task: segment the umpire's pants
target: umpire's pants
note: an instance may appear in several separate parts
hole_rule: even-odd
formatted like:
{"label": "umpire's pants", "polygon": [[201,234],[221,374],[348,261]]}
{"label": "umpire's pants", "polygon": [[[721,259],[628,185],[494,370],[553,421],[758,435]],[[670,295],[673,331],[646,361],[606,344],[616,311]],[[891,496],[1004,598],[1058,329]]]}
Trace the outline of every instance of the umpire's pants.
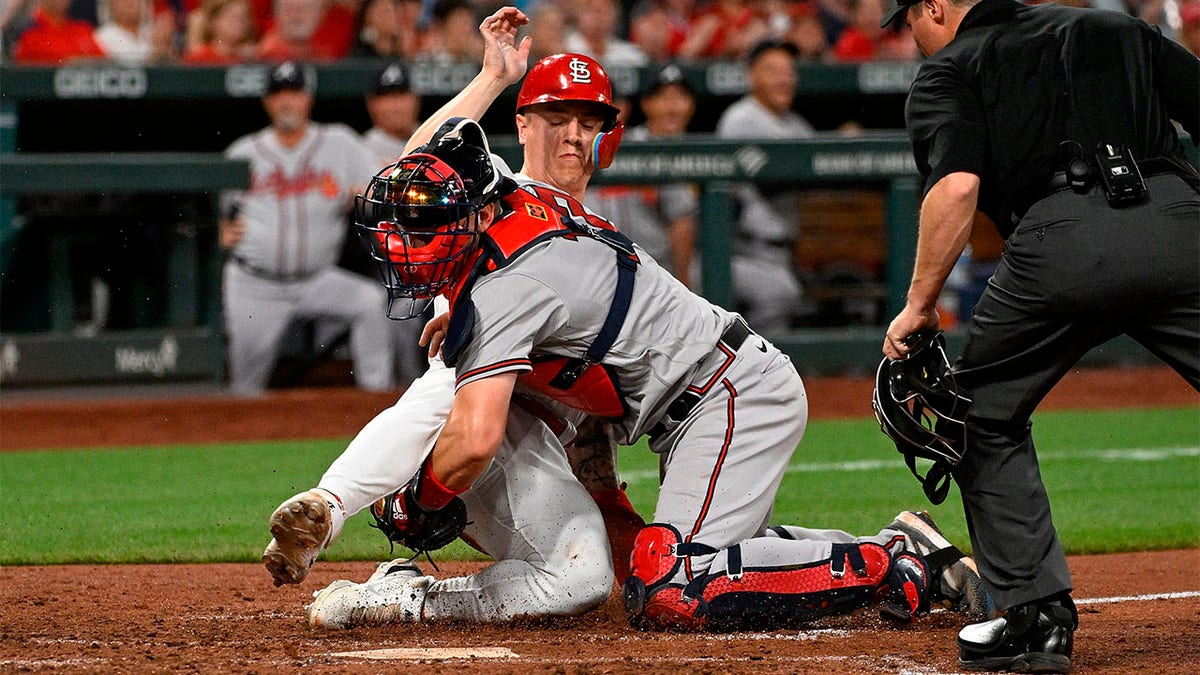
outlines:
{"label": "umpire's pants", "polygon": [[1031,434],[1030,416],[1047,393],[1087,351],[1121,334],[1129,334],[1200,390],[1200,196],[1177,175],[1148,177],[1149,198],[1136,206],[1113,209],[1098,188],[1082,195],[1069,191],[1055,193],[1034,204],[1008,239],[1002,259],[971,319],[956,381],[974,398],[968,424],[968,450],[953,474],[960,487],[975,558],[1001,609],[1046,597],[1073,587],[1054,525]]}

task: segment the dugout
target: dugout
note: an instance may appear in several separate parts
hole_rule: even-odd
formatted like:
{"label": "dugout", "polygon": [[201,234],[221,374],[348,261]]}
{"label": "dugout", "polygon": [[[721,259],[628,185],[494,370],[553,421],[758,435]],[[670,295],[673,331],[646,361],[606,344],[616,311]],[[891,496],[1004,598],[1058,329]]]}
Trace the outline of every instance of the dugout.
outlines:
{"label": "dugout", "polygon": [[[3,386],[136,381],[220,380],[223,369],[219,303],[220,253],[215,247],[216,193],[248,181],[246,167],[227,162],[219,155],[233,139],[267,125],[260,101],[269,67],[257,64],[215,68],[90,64],[57,68],[0,66],[0,379]],[[719,252],[730,249],[729,185],[737,180],[804,187],[802,236],[794,257],[811,290],[829,310],[790,335],[772,337],[794,355],[803,372],[866,372],[878,359],[878,333],[906,289],[915,239],[916,178],[903,125],[903,102],[917,63],[802,64],[795,108],[821,132],[816,140],[792,143],[717,140],[709,135],[725,107],[745,92],[744,64],[710,61],[685,67],[685,75],[702,98],[691,139],[668,145],[626,142],[613,167],[597,175],[595,183],[650,183],[686,180],[704,184],[701,245],[705,296],[729,307],[729,271]],[[349,61],[317,67],[315,120],[345,123],[362,132],[369,124],[362,99],[378,63]],[[431,113],[475,75],[477,64],[411,63],[413,89],[423,96],[423,113]],[[520,156],[512,131],[513,86],[482,121],[499,153],[510,158]],[[638,91],[646,72],[637,68],[611,68],[618,96]],[[108,322],[95,322],[97,265],[109,274]],[[849,121],[866,130],[852,137],[834,131]]]}

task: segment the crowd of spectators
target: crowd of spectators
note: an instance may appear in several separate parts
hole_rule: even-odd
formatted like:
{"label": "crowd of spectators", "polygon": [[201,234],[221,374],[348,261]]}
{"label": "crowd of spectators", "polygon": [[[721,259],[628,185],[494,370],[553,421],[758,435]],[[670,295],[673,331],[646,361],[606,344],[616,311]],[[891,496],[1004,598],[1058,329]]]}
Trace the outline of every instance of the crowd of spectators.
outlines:
{"label": "crowd of spectators", "polygon": [[[767,38],[793,43],[801,59],[834,62],[918,59],[912,39],[878,26],[887,0],[511,0],[502,3],[495,0],[9,0],[0,12],[4,60],[24,64],[58,65],[80,59],[109,59],[125,63],[185,63],[215,65],[252,61],[278,62],[289,59],[324,61],[353,57],[477,61],[483,48],[476,28],[481,19],[503,4],[515,4],[532,16],[535,56],[569,50],[588,53],[609,66],[703,59],[743,60],[752,46]],[[1060,3],[1126,12],[1161,26],[1165,33],[1195,52],[1200,51],[1200,0],[1054,0]]]}

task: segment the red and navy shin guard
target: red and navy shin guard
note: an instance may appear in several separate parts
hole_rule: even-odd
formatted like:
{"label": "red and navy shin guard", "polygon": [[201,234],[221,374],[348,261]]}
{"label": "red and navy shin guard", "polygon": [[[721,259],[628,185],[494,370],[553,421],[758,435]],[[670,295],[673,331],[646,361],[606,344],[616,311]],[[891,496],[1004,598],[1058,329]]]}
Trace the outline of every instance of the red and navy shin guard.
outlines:
{"label": "red and navy shin guard", "polygon": [[776,627],[809,621],[825,616],[844,613],[873,601],[886,582],[892,566],[888,550],[876,544],[832,544],[830,558],[812,563],[764,568],[743,568],[739,546],[728,548],[726,570],[698,576],[685,584],[673,581],[686,556],[718,553],[716,549],[696,543],[682,542],[677,530],[668,525],[653,524],[642,531],[635,542],[631,577],[623,586],[627,616],[632,626],[642,629],[675,630],[739,630]]}

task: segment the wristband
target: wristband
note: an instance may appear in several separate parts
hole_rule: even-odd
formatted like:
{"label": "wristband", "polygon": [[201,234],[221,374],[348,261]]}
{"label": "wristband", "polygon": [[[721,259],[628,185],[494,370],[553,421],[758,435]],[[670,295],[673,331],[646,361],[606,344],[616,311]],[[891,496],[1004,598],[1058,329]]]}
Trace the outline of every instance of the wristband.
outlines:
{"label": "wristband", "polygon": [[422,465],[417,483],[417,487],[413,495],[418,505],[427,510],[438,510],[444,507],[463,491],[456,491],[447,487],[437,478],[432,469],[432,455],[430,455]]}

